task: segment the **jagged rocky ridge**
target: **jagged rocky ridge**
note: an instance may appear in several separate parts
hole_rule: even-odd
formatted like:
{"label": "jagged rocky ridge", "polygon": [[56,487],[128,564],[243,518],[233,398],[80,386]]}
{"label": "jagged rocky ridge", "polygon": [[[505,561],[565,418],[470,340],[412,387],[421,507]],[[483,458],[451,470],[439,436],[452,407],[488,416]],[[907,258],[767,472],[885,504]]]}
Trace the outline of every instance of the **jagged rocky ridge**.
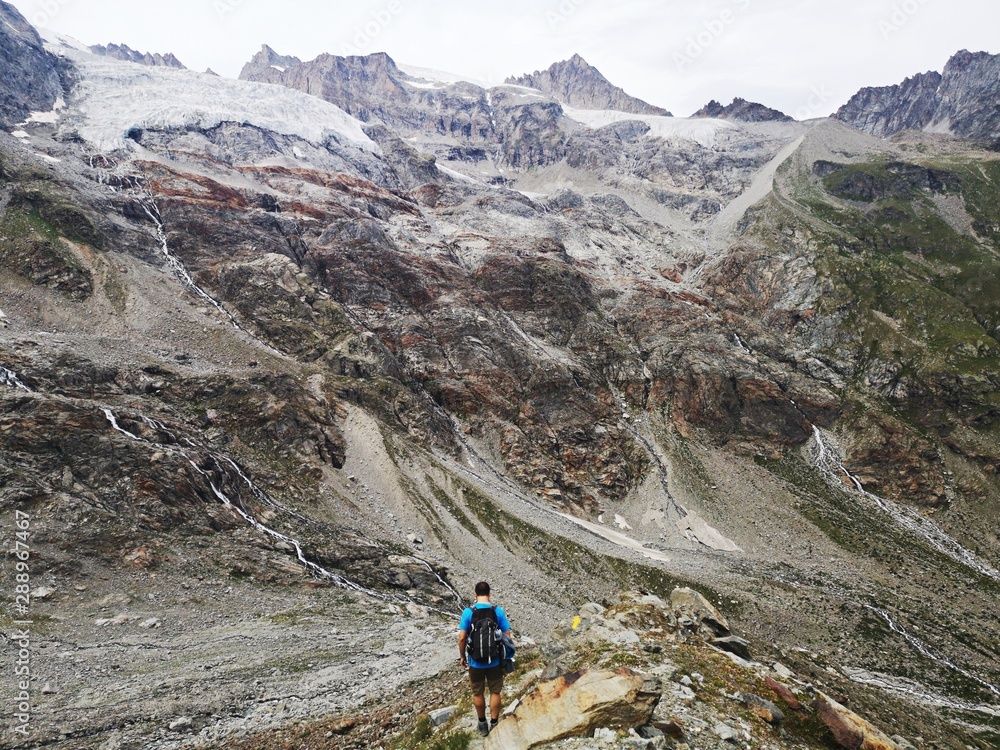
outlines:
{"label": "jagged rocky ridge", "polygon": [[707,117],[727,119],[743,122],[763,122],[772,121],[787,122],[792,120],[792,118],[777,110],[755,102],[749,102],[741,98],[734,98],[732,103],[725,106],[715,100],[710,101],[707,105],[691,116],[694,117]]}
{"label": "jagged rocky ridge", "polygon": [[974,53],[964,50],[949,59],[942,73],[930,72],[916,75],[895,86],[862,89],[835,114],[836,118],[873,135],[889,136],[906,129],[948,133],[963,137],[995,141],[1000,138],[1000,117],[994,105],[1000,95],[1000,56],[981,52]]}
{"label": "jagged rocky ridge", "polygon": [[[3,302],[4,512],[31,511],[38,558],[32,574],[55,590],[36,605],[62,638],[106,640],[110,628],[144,646],[169,637],[184,657],[166,667],[153,647],[123,665],[115,645],[66,660],[40,654],[37,667],[67,687],[42,699],[44,740],[68,747],[120,733],[139,746],[170,741],[168,725],[191,713],[187,731],[241,732],[356,704],[363,677],[348,662],[364,653],[380,691],[419,675],[393,659],[393,644],[328,643],[318,664],[295,648],[296,638],[359,625],[339,609],[370,610],[370,596],[422,620],[430,657],[419,666],[432,672],[453,658],[453,622],[433,619],[487,569],[500,572],[521,632],[542,634],[578,604],[632,585],[662,594],[689,580],[746,603],[733,615],[750,640],[829,651],[830,666],[852,677],[842,688],[871,705],[867,684],[931,695],[912,707],[914,725],[934,742],[972,744],[989,740],[989,720],[996,624],[989,607],[996,575],[993,335],[993,156],[946,142],[925,165],[918,143],[885,144],[836,123],[698,124],[698,130],[653,131],[661,117],[589,128],[554,113],[547,130],[520,130],[523,152],[539,155],[489,185],[473,156],[440,160],[436,125],[396,130],[383,121],[327,138],[309,122],[286,128],[249,105],[241,121],[208,122],[180,111],[170,122],[113,120],[121,135],[115,148],[85,142],[106,89],[131,79],[129,63],[87,59],[66,51],[86,85],[65,92],[68,108],[56,123],[32,122],[24,138],[3,138]],[[126,694],[112,715],[99,704],[75,715],[75,736],[59,740],[60,717],[72,711],[85,678],[105,695]],[[213,623],[191,622],[192,605],[261,646],[228,652]],[[194,73],[164,70],[137,102],[201,82]],[[165,676],[152,708],[133,683],[148,669]],[[302,702],[268,718],[268,696],[301,694]],[[338,594],[312,564],[364,590]],[[323,102],[283,90],[302,113]],[[406,107],[387,99],[384,116],[402,123]],[[214,673],[189,670],[208,650]],[[921,523],[905,505],[938,509]],[[931,532],[939,524],[959,548]],[[245,669],[262,682],[248,689]]]}
{"label": "jagged rocky ridge", "polygon": [[169,67],[182,69],[186,67],[171,53],[164,54],[158,53],[141,53],[123,44],[112,44],[106,45],[94,45],[90,47],[90,51],[99,56],[104,56],[119,60],[133,62],[144,65],[156,67]]}

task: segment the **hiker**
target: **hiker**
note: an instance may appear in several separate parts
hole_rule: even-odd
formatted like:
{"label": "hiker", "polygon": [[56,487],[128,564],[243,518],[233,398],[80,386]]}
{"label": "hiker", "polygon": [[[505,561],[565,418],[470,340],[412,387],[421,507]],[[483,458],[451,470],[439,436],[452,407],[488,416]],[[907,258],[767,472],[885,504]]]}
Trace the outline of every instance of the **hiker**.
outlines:
{"label": "hiker", "polygon": [[[504,657],[502,637],[510,635],[510,624],[503,609],[490,602],[490,585],[483,580],[475,585],[476,600],[473,605],[464,610],[459,627],[458,642],[461,666],[469,668],[469,672],[474,704],[478,717],[478,730],[484,737],[498,724],[501,708],[501,695],[504,679],[504,669],[501,662]],[[486,710],[485,689],[488,684],[490,695],[490,722],[486,721]]]}

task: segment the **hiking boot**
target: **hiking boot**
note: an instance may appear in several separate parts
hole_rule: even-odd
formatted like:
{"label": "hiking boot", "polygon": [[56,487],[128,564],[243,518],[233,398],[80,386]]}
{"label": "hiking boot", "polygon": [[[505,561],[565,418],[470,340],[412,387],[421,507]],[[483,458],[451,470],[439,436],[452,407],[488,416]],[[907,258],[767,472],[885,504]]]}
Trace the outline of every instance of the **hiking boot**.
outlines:
{"label": "hiking boot", "polygon": [[484,719],[478,722],[478,732],[484,737],[488,735],[490,731],[490,726],[487,721]]}

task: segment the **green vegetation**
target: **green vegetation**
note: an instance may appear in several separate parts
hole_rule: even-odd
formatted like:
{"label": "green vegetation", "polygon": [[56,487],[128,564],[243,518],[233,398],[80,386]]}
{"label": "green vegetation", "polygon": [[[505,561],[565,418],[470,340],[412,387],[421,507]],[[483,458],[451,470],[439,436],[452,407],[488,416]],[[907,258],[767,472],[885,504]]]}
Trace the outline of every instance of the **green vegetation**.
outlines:
{"label": "green vegetation", "polygon": [[65,244],[59,230],[34,208],[8,207],[0,218],[0,265],[11,270],[35,284],[54,288],[76,299],[89,297],[93,289],[92,276]]}
{"label": "green vegetation", "polygon": [[[821,359],[847,366],[844,425],[861,414],[852,427],[873,460],[879,445],[889,440],[934,472],[943,486],[945,466],[963,462],[969,467],[964,488],[956,481],[948,491],[994,494],[998,487],[979,469],[1000,454],[1000,174],[1000,160],[963,155],[919,156],[919,163],[894,162],[884,159],[858,164],[817,163],[796,176],[789,161],[782,168],[783,192],[755,211],[755,234],[783,256],[804,254],[803,241],[823,292],[817,303],[822,321],[837,321],[837,328],[822,337]],[[857,550],[859,539],[846,539],[834,514],[827,510],[825,519],[814,514],[810,518],[847,549]],[[905,500],[913,475],[895,479],[885,473],[885,494]],[[918,501],[939,501],[943,495],[919,495]]]}
{"label": "green vegetation", "polygon": [[451,497],[448,493],[439,487],[430,477],[425,475],[425,479],[431,491],[435,497],[459,523],[479,540],[483,542],[483,537],[479,529],[472,520]]}
{"label": "green vegetation", "polygon": [[473,737],[469,732],[462,730],[446,730],[435,733],[428,715],[424,714],[417,719],[413,726],[403,733],[404,741],[394,746],[398,750],[467,750]]}

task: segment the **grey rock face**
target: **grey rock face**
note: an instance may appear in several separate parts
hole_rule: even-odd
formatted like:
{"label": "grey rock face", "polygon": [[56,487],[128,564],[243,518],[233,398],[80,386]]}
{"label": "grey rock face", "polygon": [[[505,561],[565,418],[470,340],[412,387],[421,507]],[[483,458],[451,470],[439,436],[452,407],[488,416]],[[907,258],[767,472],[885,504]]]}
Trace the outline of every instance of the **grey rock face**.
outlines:
{"label": "grey rock face", "polygon": [[716,100],[713,100],[691,117],[704,117],[726,119],[742,122],[765,122],[769,121],[790,122],[792,118],[777,110],[755,102],[749,102],[741,98],[735,98],[730,105],[724,106]]}
{"label": "grey rock face", "polygon": [[505,83],[535,88],[570,106],[582,109],[605,109],[650,115],[671,116],[670,112],[628,95],[620,88],[612,84],[594,67],[577,54],[568,60],[555,63],[546,70],[507,79]]}
{"label": "grey rock face", "polygon": [[106,45],[94,45],[90,47],[91,52],[98,55],[129,62],[133,62],[154,67],[169,67],[181,69],[187,69],[172,53],[163,54],[159,53],[140,53],[123,44],[110,44]]}
{"label": "grey rock face", "polygon": [[406,85],[412,78],[401,71],[386,53],[346,57],[324,54],[304,64],[297,58],[280,55],[266,45],[242,69],[240,79],[279,84],[317,96],[336,105],[363,122],[377,121],[392,127],[405,130],[430,129],[445,134],[475,138],[488,136],[490,124],[483,90],[470,84],[458,84],[441,89],[424,89]]}
{"label": "grey rock face", "polygon": [[31,111],[49,111],[62,92],[61,72],[64,68],[55,56],[44,50],[41,39],[15,7],[0,0],[0,51],[0,70],[4,71],[0,79],[0,126],[9,128],[24,120]]}
{"label": "grey rock face", "polygon": [[969,138],[994,139],[1000,137],[1000,112],[996,105],[1000,91],[1000,55],[991,55],[984,52],[972,53],[963,50],[950,59],[942,73],[932,72],[916,75],[895,86],[862,89],[835,114],[836,118],[873,135],[888,136],[906,129],[942,131]]}

